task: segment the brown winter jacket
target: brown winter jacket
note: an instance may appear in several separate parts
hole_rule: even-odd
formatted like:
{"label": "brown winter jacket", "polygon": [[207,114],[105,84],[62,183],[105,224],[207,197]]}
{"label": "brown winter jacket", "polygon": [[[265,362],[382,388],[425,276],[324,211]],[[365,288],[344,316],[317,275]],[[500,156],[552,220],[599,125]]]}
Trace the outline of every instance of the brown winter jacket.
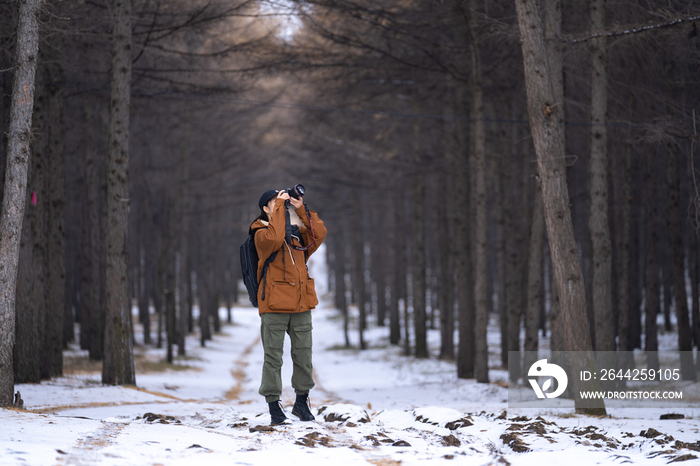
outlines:
{"label": "brown winter jacket", "polygon": [[[309,211],[313,228],[315,240],[308,250],[300,251],[290,248],[285,241],[285,208],[283,199],[277,199],[269,222],[258,219],[251,225],[251,229],[258,229],[255,234],[255,243],[259,258],[257,276],[257,280],[261,277],[265,261],[274,251],[279,251],[276,257],[269,265],[265,280],[261,282],[258,291],[258,299],[259,313],[298,313],[312,310],[318,303],[313,280],[309,275],[306,263],[309,256],[316,251],[326,236],[327,230],[315,211]],[[299,229],[305,246],[312,243],[312,233],[305,207],[303,206],[295,211],[303,223]],[[293,237],[292,244],[296,246],[303,246]]]}

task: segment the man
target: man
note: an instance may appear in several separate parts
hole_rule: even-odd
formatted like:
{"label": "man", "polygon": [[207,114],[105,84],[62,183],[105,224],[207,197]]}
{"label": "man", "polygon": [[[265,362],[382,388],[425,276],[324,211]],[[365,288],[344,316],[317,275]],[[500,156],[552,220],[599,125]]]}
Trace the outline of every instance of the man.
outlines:
{"label": "man", "polygon": [[[318,303],[313,280],[309,275],[306,263],[310,255],[318,249],[327,234],[326,228],[315,212],[308,210],[302,199],[303,189],[295,187],[292,198],[286,191],[265,191],[258,202],[262,213],[251,225],[251,231],[255,230],[255,244],[259,257],[257,277],[259,283],[258,304],[261,321],[261,335],[265,355],[259,392],[269,405],[272,426],[288,422],[279,402],[282,391],[281,371],[285,333],[289,334],[292,348],[293,373],[291,382],[297,396],[292,413],[304,421],[315,420],[309,409],[308,396],[314,385],[312,361],[312,328],[311,311]],[[274,259],[265,267],[266,260],[274,254]]]}

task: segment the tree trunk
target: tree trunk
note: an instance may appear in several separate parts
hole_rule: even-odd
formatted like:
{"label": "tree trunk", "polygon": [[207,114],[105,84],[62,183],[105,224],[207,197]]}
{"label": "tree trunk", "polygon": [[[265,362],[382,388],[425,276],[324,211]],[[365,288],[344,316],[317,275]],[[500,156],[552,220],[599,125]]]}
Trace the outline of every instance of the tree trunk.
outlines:
{"label": "tree trunk", "polygon": [[[450,221],[448,214],[454,207],[449,199],[438,199],[436,203],[437,227],[438,242],[437,247],[438,259],[437,263],[438,285],[438,306],[440,313],[441,347],[439,358],[451,361],[455,358],[454,335],[455,322],[454,309],[454,278],[452,252],[450,245],[451,234]],[[441,176],[442,186],[450,186],[446,176]]]}
{"label": "tree trunk", "polygon": [[415,339],[415,357],[428,358],[427,336],[426,293],[426,271],[425,248],[425,235],[424,230],[426,222],[424,218],[425,188],[424,181],[420,175],[414,178],[413,227],[412,267],[413,293],[413,312]]}
{"label": "tree trunk", "polygon": [[680,353],[681,372],[683,380],[696,380],[696,373],[693,359],[692,332],[689,317],[685,275],[685,262],[682,229],[681,227],[680,182],[678,147],[673,142],[667,145],[668,151],[668,168],[667,176],[669,196],[668,228],[672,260],[673,285],[678,332],[678,346]]}
{"label": "tree trunk", "polygon": [[484,108],[480,56],[476,16],[479,2],[471,0],[469,18],[470,48],[472,60],[471,67],[473,134],[474,142],[473,151],[471,155],[471,163],[474,173],[472,192],[474,207],[473,251],[474,307],[475,312],[474,341],[474,371],[477,382],[482,383],[489,383],[488,362],[487,329],[488,325],[488,307],[487,282],[488,274],[487,251],[487,219],[486,178],[487,174],[486,161],[486,145],[485,116]]}
{"label": "tree trunk", "polygon": [[550,303],[549,307],[550,321],[550,347],[551,351],[564,351],[565,349],[563,341],[561,325],[561,309],[557,287],[553,272],[553,265],[551,262],[551,256],[545,259],[545,264],[547,267],[547,273],[546,273],[549,283],[549,289]]}
{"label": "tree trunk", "polygon": [[[353,224],[356,229],[353,235],[354,273],[354,281],[356,292],[355,298],[359,313],[359,321],[358,325],[360,349],[366,349],[366,343],[364,337],[364,332],[367,326],[366,319],[366,297],[365,274],[366,267],[365,262],[365,240],[364,233],[365,231],[361,209],[362,202],[355,202],[353,208]],[[353,198],[359,200],[362,193],[356,192]]]}
{"label": "tree trunk", "polygon": [[153,268],[151,272],[152,276],[153,290],[153,296],[155,312],[157,316],[157,334],[156,347],[160,350],[163,346],[164,314],[164,303],[163,305],[164,297],[164,278],[160,266]]}
{"label": "tree trunk", "polygon": [[384,198],[381,203],[377,203],[370,206],[371,223],[370,227],[371,243],[371,257],[370,261],[372,282],[375,286],[376,296],[377,326],[382,327],[386,325],[387,306],[386,299],[388,268],[387,270],[388,248],[384,247],[387,230],[387,225],[385,225],[383,215],[386,210],[386,204]]}
{"label": "tree trunk", "polygon": [[344,323],[343,327],[345,346],[350,347],[349,331],[348,324],[347,290],[345,277],[346,273],[347,260],[346,255],[346,242],[345,233],[343,232],[338,240],[333,239],[334,245],[334,268],[335,284],[336,304],[343,317]]}
{"label": "tree trunk", "polygon": [[[168,287],[165,293],[165,316],[166,338],[166,359],[168,363],[173,363],[173,347],[175,344],[175,338],[176,326],[175,322],[176,316],[175,306],[176,308],[174,285],[174,274],[168,272],[168,277],[166,280]],[[201,345],[204,346],[203,340]]]}
{"label": "tree trunk", "polygon": [[[527,254],[523,254],[523,248],[528,245],[521,239],[523,230],[519,224],[518,213],[524,211],[520,205],[520,200],[526,197],[521,194],[519,174],[524,172],[520,163],[525,158],[520,155],[519,147],[522,136],[517,125],[511,125],[510,152],[504,151],[504,174],[502,190],[503,195],[502,208],[503,215],[505,252],[504,259],[505,270],[503,271],[504,283],[504,295],[503,308],[505,316],[502,329],[502,361],[508,369],[509,379],[514,382],[520,378],[521,366],[512,362],[520,360],[520,333],[522,320],[523,292],[523,267]],[[518,118],[518,108],[516,99],[512,98],[510,107],[512,120]],[[509,356],[510,352],[519,353],[509,363]]]}
{"label": "tree trunk", "polygon": [[140,228],[141,244],[139,250],[139,264],[138,283],[139,287],[138,294],[139,319],[143,327],[143,337],[144,345],[151,345],[151,340],[150,319],[149,304],[147,282],[148,268],[151,264],[147,264],[146,249],[146,241],[148,236],[146,233],[145,221]]}
{"label": "tree trunk", "polygon": [[[50,376],[62,375],[63,369],[63,324],[66,312],[66,258],[65,241],[66,165],[64,145],[63,95],[60,83],[64,80],[59,54],[62,47],[61,35],[57,34],[47,47],[47,101],[47,125],[48,198],[47,289],[47,314],[46,325],[47,353]],[[60,9],[60,2],[55,4]]]}
{"label": "tree trunk", "polygon": [[[194,271],[194,267],[192,261],[192,256],[190,255],[188,263],[188,273],[186,277],[187,297],[187,329],[188,333],[192,333],[194,330],[194,320],[193,315],[195,296],[194,297],[195,291],[193,285],[193,276],[196,277],[196,273]],[[191,243],[189,249],[191,251]]]}
{"label": "tree trunk", "polygon": [[34,283],[31,232],[31,222],[29,218],[23,224],[18,268],[16,300],[15,342],[13,351],[14,369],[14,383],[39,383],[41,379],[39,366],[41,350],[38,323],[37,307],[33,305]]}
{"label": "tree trunk", "polygon": [[28,189],[30,202],[25,211],[25,216],[22,241],[27,240],[27,251],[20,249],[20,258],[29,262],[19,262],[18,271],[15,331],[15,344],[14,355],[21,359],[15,362],[15,374],[16,382],[21,383],[31,380],[36,366],[38,380],[50,378],[48,351],[46,336],[47,296],[46,215],[48,207],[46,189],[48,132],[47,127],[47,106],[48,94],[46,82],[45,57],[40,48],[39,55],[39,63],[35,83],[35,91],[33,127],[36,136],[31,143],[31,163],[28,175]]}
{"label": "tree trunk", "polygon": [[[594,346],[597,351],[615,351],[615,342],[611,295],[611,277],[612,272],[611,245],[608,218],[608,166],[606,121],[607,117],[607,54],[606,37],[592,39],[590,52],[591,68],[591,117],[590,152],[590,172],[589,189],[590,202],[589,225],[592,249],[592,301],[594,321]],[[592,0],[590,6],[590,33],[595,34],[605,30],[605,0]]]}
{"label": "tree trunk", "polygon": [[221,321],[219,311],[221,294],[217,284],[218,281],[214,278],[216,268],[210,272],[210,286],[212,291],[212,295],[210,303],[210,314],[212,318],[212,322],[214,333],[217,333],[221,331]]}
{"label": "tree trunk", "polygon": [[[47,266],[48,262],[47,251],[47,219],[49,206],[47,185],[48,171],[48,140],[47,103],[48,97],[45,68],[43,61],[44,55],[40,46],[39,61],[42,65],[37,69],[34,115],[34,130],[38,135],[31,144],[32,152],[31,170],[29,174],[29,192],[31,192],[31,206],[25,216],[31,227],[32,251],[32,273],[30,306],[34,308],[37,318],[39,345],[39,367],[41,379],[50,379],[49,348],[47,334],[49,327],[47,320],[48,311],[47,290]],[[19,289],[24,284],[18,284]]]}
{"label": "tree trunk", "polygon": [[200,289],[199,302],[199,311],[200,343],[201,347],[206,347],[206,341],[211,339],[211,325],[209,312],[210,310],[211,290],[209,290],[207,281],[200,278],[199,283]]}
{"label": "tree trunk", "polygon": [[[186,337],[188,330],[188,291],[187,287],[188,283],[186,276],[189,271],[187,265],[186,246],[183,246],[184,241],[180,241],[181,249],[177,254],[177,268],[177,302],[176,306],[177,312],[177,334],[178,356],[186,356]],[[185,251],[181,250],[185,247]]]}
{"label": "tree trunk", "polygon": [[[405,236],[400,232],[404,231],[403,224],[404,220],[402,214],[403,198],[397,193],[394,197],[394,217],[393,240],[393,265],[391,297],[389,314],[390,324],[390,343],[396,345],[400,344],[401,338],[401,316],[400,311],[401,299],[406,307],[405,278]],[[408,334],[404,336],[408,339]]]}
{"label": "tree trunk", "polygon": [[112,385],[135,384],[131,323],[131,305],[128,292],[126,251],[129,207],[129,187],[128,178],[129,156],[129,136],[132,57],[131,0],[114,0],[113,8],[112,59],[109,159],[107,200],[106,271],[106,309],[105,350],[102,375],[102,383]]}
{"label": "tree trunk", "polygon": [[[104,349],[104,308],[101,304],[102,286],[101,273],[101,242],[100,238],[101,210],[99,201],[100,179],[96,157],[99,150],[91,134],[85,133],[85,156],[84,187],[82,209],[82,236],[80,256],[80,340],[81,348],[89,351],[89,359],[94,360],[102,360]],[[90,125],[94,117],[94,107],[87,101],[84,107],[86,124]]]}
{"label": "tree trunk", "polygon": [[0,406],[11,406],[14,400],[13,351],[15,323],[15,296],[19,254],[26,195],[27,177],[30,158],[30,148],[34,91],[39,38],[39,30],[38,17],[41,0],[26,0],[20,2],[15,59],[13,93],[10,114],[10,121],[2,206],[0,217],[0,304]]}
{"label": "tree trunk", "polygon": [[[374,252],[372,261],[371,261],[374,280],[373,280],[376,285],[377,313],[377,326],[384,327],[386,323],[387,308],[386,295],[387,284],[386,283],[387,278],[386,261],[386,250],[375,240],[373,243],[373,249],[377,252]],[[376,232],[382,232],[381,228],[376,228]]]}
{"label": "tree trunk", "polygon": [[[629,344],[630,350],[637,348],[642,348],[642,317],[641,313],[645,275],[645,265],[646,261],[642,233],[645,229],[643,211],[641,207],[644,200],[645,185],[644,180],[646,170],[645,163],[631,163],[629,167],[630,187],[631,196],[629,202],[638,201],[631,207],[630,224],[630,250],[629,303]],[[627,156],[632,157],[632,146],[627,149]]]}
{"label": "tree trunk", "polygon": [[[700,243],[698,240],[698,229],[700,226],[691,221],[691,227],[689,233],[690,244],[689,245],[689,261],[692,303],[691,320],[693,341],[695,347],[700,348],[700,268],[700,262],[698,256]],[[695,189],[694,182],[694,144],[691,144],[691,150],[688,156],[688,180],[692,189]],[[692,197],[697,217],[697,210],[700,206],[697,204],[700,200],[693,196]],[[696,361],[696,368],[700,371],[700,356]]]}
{"label": "tree trunk", "polygon": [[[181,174],[178,207],[179,213],[178,217],[179,225],[178,231],[179,235],[178,242],[179,246],[177,275],[177,308],[178,312],[177,323],[177,333],[178,355],[185,356],[186,352],[185,344],[188,327],[189,309],[188,305],[189,295],[187,275],[190,271],[189,266],[189,237],[190,233],[189,210],[189,163],[190,141],[190,125],[187,123],[186,142],[180,152],[180,161]],[[230,306],[229,308],[229,320],[230,318]]]}
{"label": "tree trunk", "polygon": [[659,239],[660,245],[659,257],[661,278],[661,286],[663,291],[662,300],[663,306],[661,310],[664,318],[664,329],[667,333],[672,331],[671,316],[671,310],[674,304],[673,267],[670,246],[670,239],[668,235],[668,231],[662,231]]}
{"label": "tree trunk", "polygon": [[211,340],[212,337],[211,332],[211,302],[213,299],[214,293],[208,273],[203,271],[197,274],[198,282],[197,280],[198,290],[201,290],[199,297],[200,297],[200,303],[199,307],[200,313],[199,319],[200,333],[200,343],[202,347],[205,347],[206,341]]}
{"label": "tree trunk", "polygon": [[618,310],[618,350],[627,356],[622,363],[621,368],[634,368],[634,362],[631,352],[634,348],[631,343],[631,335],[630,290],[631,209],[632,205],[631,182],[631,173],[632,155],[631,146],[628,142],[623,150],[624,158],[620,164],[621,179],[622,183],[615,183],[622,186],[617,188],[616,204],[622,207],[617,235],[618,239],[616,248],[618,252],[615,269],[618,280],[617,304]]}
{"label": "tree trunk", "polygon": [[[569,196],[566,182],[563,85],[559,85],[562,72],[562,57],[557,38],[560,34],[561,20],[560,4],[555,0],[547,4],[547,36],[551,39],[548,47],[538,1],[515,0],[523,54],[530,125],[536,150],[548,236],[561,308],[561,326],[566,350],[585,352],[592,351],[586,309],[585,286],[577,251],[569,205]],[[576,409],[586,413],[605,414],[604,404],[589,408],[582,408],[580,400],[576,399]],[[580,383],[574,378],[574,392],[578,391]]]}
{"label": "tree trunk", "polygon": [[647,369],[659,370],[657,325],[656,320],[660,308],[659,289],[659,273],[657,249],[658,239],[657,212],[657,183],[656,178],[657,172],[656,155],[652,149],[647,154],[646,166],[645,215],[646,226],[645,239],[645,248],[646,266],[644,299],[645,303],[645,350],[647,354]]}
{"label": "tree trunk", "polygon": [[[543,247],[545,227],[542,198],[538,183],[536,183],[533,203],[530,242],[528,250],[529,255],[528,262],[528,304],[525,317],[525,334],[524,351],[537,353],[539,346],[539,321],[542,304],[542,283]],[[524,361],[523,368],[529,368],[537,359],[529,359]]]}
{"label": "tree trunk", "polygon": [[700,316],[700,296],[698,288],[699,271],[698,268],[698,240],[695,228],[691,227],[689,234],[689,245],[688,249],[689,253],[688,264],[689,262],[689,275],[691,287],[691,301],[692,305],[691,312],[691,334],[694,346],[700,346],[698,342],[698,320]]}
{"label": "tree trunk", "polygon": [[[468,126],[461,125],[456,128],[458,141],[453,173],[454,179],[453,183],[454,215],[454,226],[453,249],[454,253],[458,308],[458,331],[459,335],[457,361],[457,370],[458,378],[474,378],[474,353],[475,349],[474,334],[474,322],[475,318],[473,296],[473,278],[471,272],[471,237],[469,225],[470,187]],[[457,97],[458,115],[465,116],[469,114],[466,107],[467,89],[463,83],[457,83]]]}

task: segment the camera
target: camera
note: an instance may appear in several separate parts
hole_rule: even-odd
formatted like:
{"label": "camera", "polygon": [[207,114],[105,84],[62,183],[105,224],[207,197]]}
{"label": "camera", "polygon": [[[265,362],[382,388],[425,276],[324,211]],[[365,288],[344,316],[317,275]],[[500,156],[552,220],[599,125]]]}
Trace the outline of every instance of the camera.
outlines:
{"label": "camera", "polygon": [[294,198],[298,200],[306,194],[306,190],[304,186],[300,184],[296,184],[293,188],[289,188],[284,190],[290,195],[290,197]]}

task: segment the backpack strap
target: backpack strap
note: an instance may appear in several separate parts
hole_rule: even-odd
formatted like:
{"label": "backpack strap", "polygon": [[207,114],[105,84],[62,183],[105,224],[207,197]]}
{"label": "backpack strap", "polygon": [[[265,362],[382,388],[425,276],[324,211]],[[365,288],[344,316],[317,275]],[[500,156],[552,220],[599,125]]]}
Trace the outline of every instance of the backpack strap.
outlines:
{"label": "backpack strap", "polygon": [[[263,286],[261,300],[265,300],[266,283],[265,279],[269,265],[276,257],[279,251],[275,251],[266,259],[264,264],[262,273],[259,281],[258,282],[258,286],[259,288],[261,281]],[[263,227],[252,230],[253,237],[253,241],[255,244],[255,235],[258,230],[263,229],[267,229],[267,227]]]}
{"label": "backpack strap", "polygon": [[[264,264],[263,269],[260,280],[262,283],[263,288],[261,299],[263,301],[265,300],[265,296],[266,284],[265,279],[268,267],[270,263],[274,260],[276,256],[279,251],[275,251],[267,258]],[[261,285],[259,281],[258,286]]]}

